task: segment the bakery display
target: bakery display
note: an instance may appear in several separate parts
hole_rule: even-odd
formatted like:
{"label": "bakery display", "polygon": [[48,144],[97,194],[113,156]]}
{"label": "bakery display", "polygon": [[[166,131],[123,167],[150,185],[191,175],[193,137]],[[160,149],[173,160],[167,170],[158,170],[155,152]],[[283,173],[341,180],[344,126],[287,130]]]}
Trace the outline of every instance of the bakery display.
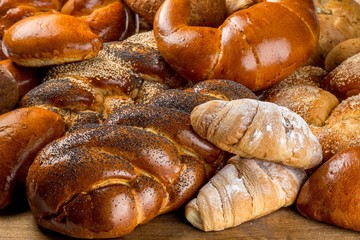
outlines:
{"label": "bakery display", "polygon": [[[359,147],[359,108],[357,52],[359,2],[355,1],[287,1],[224,0],[208,1],[172,0],[51,0],[23,0],[19,1],[0,1],[1,52],[0,73],[0,118],[7,121],[0,129],[0,150],[4,190],[0,197],[3,201],[0,220],[17,217],[15,212],[31,210],[30,232],[46,237],[66,239],[74,238],[119,238],[130,239],[136,236],[179,238],[191,235],[198,237],[263,237],[265,231],[255,231],[265,226],[267,238],[309,237],[311,233],[295,234],[300,223],[306,229],[319,229],[322,236],[354,236],[358,230],[355,217],[350,225],[342,224],[343,215],[336,214],[335,221],[324,220],[329,226],[318,223],[298,209],[295,203],[301,190],[320,198],[305,187],[306,180],[321,173],[322,166],[346,149]],[[24,232],[10,228],[1,235],[14,238]],[[348,183],[346,191],[355,193],[354,186]],[[284,211],[287,224],[280,224]],[[295,224],[288,220],[292,216],[297,219]],[[353,200],[344,197],[342,204]],[[202,231],[217,231],[210,235]],[[357,215],[351,210],[344,214]],[[342,173],[337,182],[344,181]],[[308,206],[315,205],[309,199]]]}

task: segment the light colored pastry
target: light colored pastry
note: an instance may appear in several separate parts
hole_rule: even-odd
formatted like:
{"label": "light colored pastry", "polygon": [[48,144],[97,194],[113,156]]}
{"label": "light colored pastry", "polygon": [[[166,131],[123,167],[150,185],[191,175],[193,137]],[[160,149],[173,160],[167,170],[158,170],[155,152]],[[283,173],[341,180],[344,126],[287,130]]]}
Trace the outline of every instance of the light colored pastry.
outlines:
{"label": "light colored pastry", "polygon": [[263,216],[271,213],[282,207],[289,206],[294,203],[301,187],[306,178],[306,173],[302,170],[288,167],[273,163],[265,162],[254,159],[247,159],[236,156],[229,160],[229,163],[216,174],[205,186],[201,188],[196,198],[190,201],[185,207],[185,215],[187,220],[196,227],[204,231],[219,231],[228,228],[240,225],[240,224]]}
{"label": "light colored pastry", "polygon": [[300,116],[288,109],[269,102],[264,102],[252,99],[241,99],[237,100],[229,101],[216,100],[207,102],[196,107],[191,114],[191,122],[194,129],[199,135],[205,138],[224,150],[243,157],[250,158],[254,158],[266,161],[271,161],[291,166],[306,169],[316,167],[322,160],[322,153],[320,144],[318,140],[311,131],[308,125]]}

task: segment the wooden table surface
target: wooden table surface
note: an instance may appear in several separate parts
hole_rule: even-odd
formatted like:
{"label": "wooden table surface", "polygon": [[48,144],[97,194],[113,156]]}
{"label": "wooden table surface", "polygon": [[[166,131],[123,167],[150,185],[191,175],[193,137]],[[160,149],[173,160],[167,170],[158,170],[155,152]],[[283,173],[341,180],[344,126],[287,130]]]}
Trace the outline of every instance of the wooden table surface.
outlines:
{"label": "wooden table surface", "polygon": [[[118,239],[146,240],[159,239],[175,240],[215,239],[220,239],[224,240],[229,239],[275,239],[298,240],[302,239],[311,240],[328,240],[337,239],[341,240],[352,239],[360,239],[360,233],[354,231],[343,229],[330,225],[313,221],[302,217],[293,207],[283,208],[267,216],[248,222],[236,227],[217,232],[203,232],[194,228],[185,219],[182,210],[172,213],[159,216],[148,223],[138,227],[130,234]],[[0,239],[44,240],[48,239],[55,240],[70,240],[75,238],[68,237],[46,230],[40,229],[35,222],[29,209],[26,203],[17,203],[5,210],[0,210]]]}

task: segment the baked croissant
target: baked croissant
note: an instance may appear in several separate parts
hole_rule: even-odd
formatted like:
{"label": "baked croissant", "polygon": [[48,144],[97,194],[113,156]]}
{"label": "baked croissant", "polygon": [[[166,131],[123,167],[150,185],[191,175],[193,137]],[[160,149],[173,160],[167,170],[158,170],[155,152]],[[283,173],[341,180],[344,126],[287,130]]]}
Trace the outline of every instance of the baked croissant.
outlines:
{"label": "baked croissant", "polygon": [[240,156],[250,158],[255,158],[280,163],[294,167],[306,169],[316,167],[322,160],[322,153],[321,146],[318,140],[311,131],[308,125],[300,116],[286,108],[272,103],[251,99],[238,99],[240,100],[226,101],[216,100],[207,102],[196,107],[191,114],[191,123],[196,132],[222,149]]}
{"label": "baked croissant", "polygon": [[205,231],[217,231],[236,226],[242,223],[268,214],[280,208],[293,204],[302,185],[306,178],[306,173],[302,170],[284,166],[275,163],[265,162],[253,159],[247,159],[236,156],[229,160],[228,164],[215,175],[199,192],[196,198],[190,201],[185,208],[185,215],[188,221],[198,228]]}

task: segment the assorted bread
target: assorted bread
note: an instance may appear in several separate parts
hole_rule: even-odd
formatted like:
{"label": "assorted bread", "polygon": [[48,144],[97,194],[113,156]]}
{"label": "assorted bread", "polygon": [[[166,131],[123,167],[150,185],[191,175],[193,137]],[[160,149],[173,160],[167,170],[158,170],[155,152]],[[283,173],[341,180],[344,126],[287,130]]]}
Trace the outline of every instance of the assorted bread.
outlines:
{"label": "assorted bread", "polygon": [[[15,190],[25,185],[30,208],[39,226],[73,237],[86,238],[112,238],[125,235],[161,214],[184,207],[186,219],[194,226],[205,231],[219,231],[268,214],[295,203],[299,212],[306,217],[359,231],[356,208],[351,209],[345,206],[356,201],[356,164],[360,144],[358,42],[360,4],[355,1],[293,1],[287,0],[265,1],[246,0],[242,1],[222,0],[211,1],[169,0],[98,0],[26,1],[1,1],[0,6],[0,58],[10,58],[0,62],[0,133],[1,177],[0,209],[10,205]],[[151,30],[146,32],[143,23]],[[284,16],[280,21],[279,12]]]}
{"label": "assorted bread", "polygon": [[[186,203],[211,176],[225,165],[231,154],[224,151],[197,135],[191,127],[189,113],[179,110],[176,105],[164,107],[148,104],[139,104],[116,107],[102,124],[86,124],[63,137],[49,144],[39,152],[29,171],[27,179],[27,194],[30,207],[38,224],[42,227],[75,237],[86,238],[115,238],[129,233],[140,224],[144,224],[160,214],[178,209]],[[203,101],[199,93],[187,91],[188,95],[199,104]],[[232,99],[224,91],[223,96]],[[118,216],[113,219],[114,211]],[[237,98],[244,97],[238,93]]]}

